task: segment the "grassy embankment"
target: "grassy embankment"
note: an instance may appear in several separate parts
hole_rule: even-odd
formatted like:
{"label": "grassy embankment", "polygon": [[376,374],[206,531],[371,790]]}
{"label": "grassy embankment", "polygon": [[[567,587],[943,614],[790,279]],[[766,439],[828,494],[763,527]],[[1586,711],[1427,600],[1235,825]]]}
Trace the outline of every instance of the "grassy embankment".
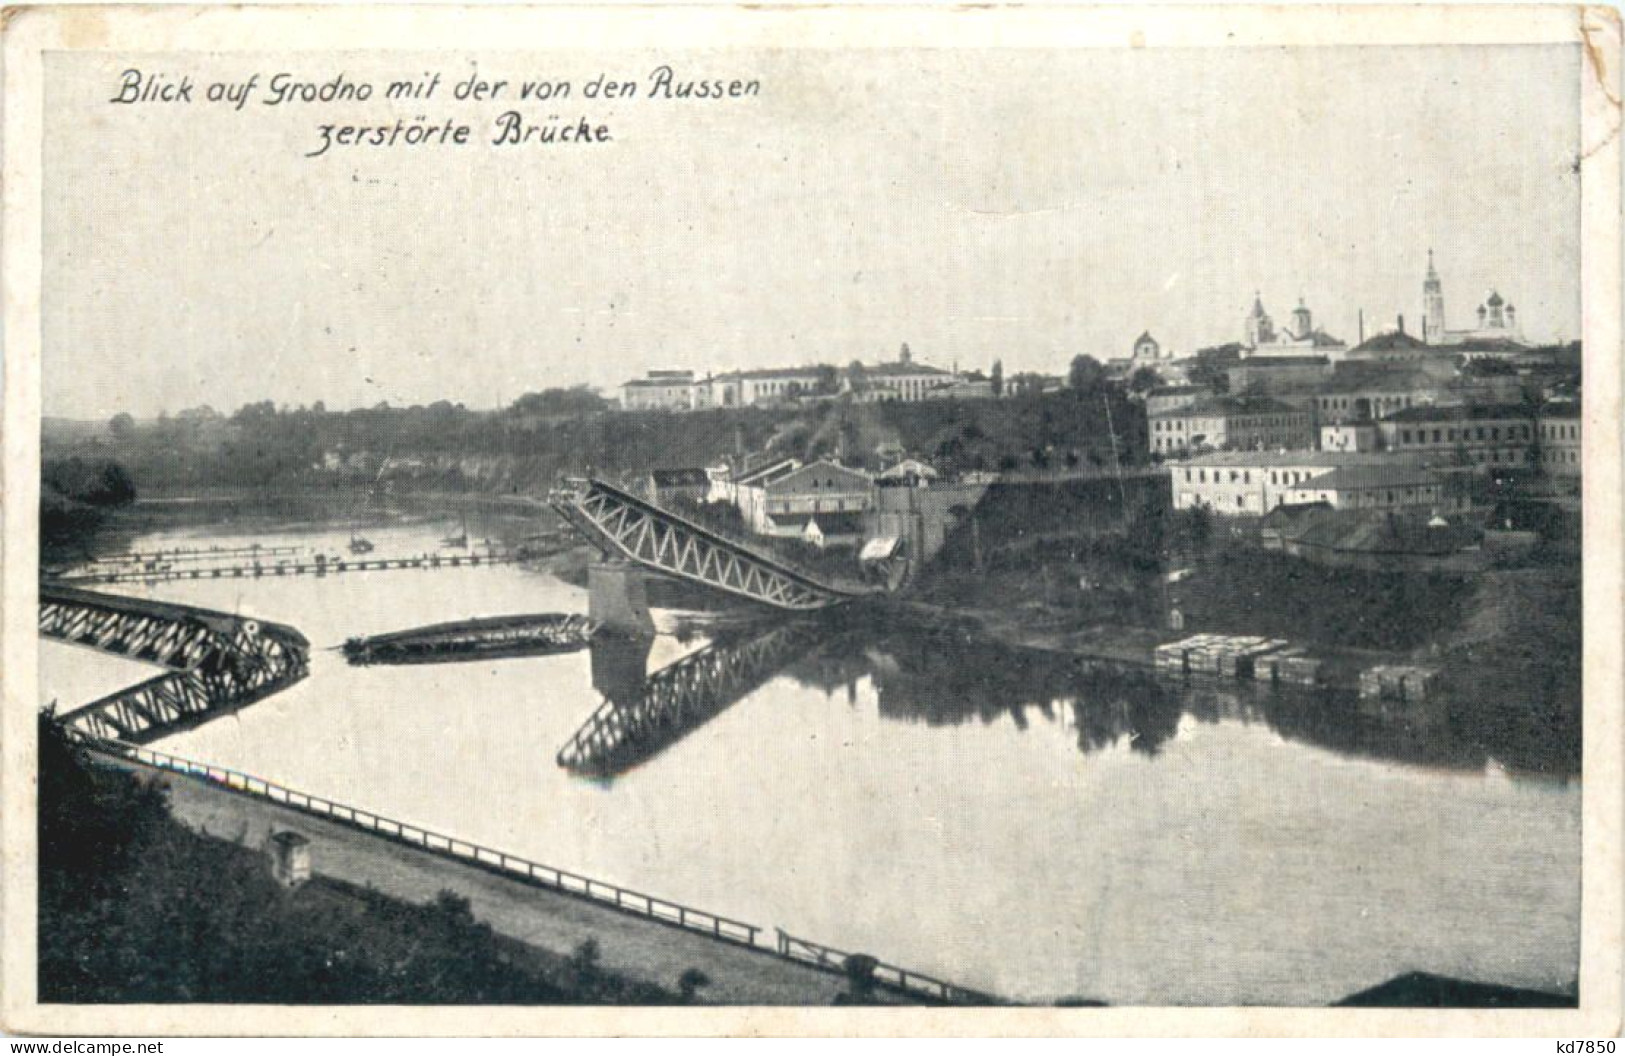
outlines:
{"label": "grassy embankment", "polygon": [[252,405],[228,417],[182,418],[124,426],[117,439],[95,432],[53,433],[44,440],[46,458],[119,458],[145,494],[195,494],[219,488],[240,492],[312,491],[364,495],[383,482],[397,491],[541,495],[563,475],[593,475],[613,480],[630,480],[654,468],[709,465],[740,452],[769,450],[804,459],[838,455],[851,464],[878,465],[877,448],[888,445],[934,461],[947,471],[1109,465],[1113,452],[1106,420],[1107,400],[1124,462],[1144,458],[1144,417],[1138,407],[1113,390],[1110,394],[1065,392],[998,400],[863,404],[849,400],[692,412],[623,412],[589,409],[540,416],[514,409],[484,413],[446,405],[333,412]]}
{"label": "grassy embankment", "polygon": [[[1222,524],[1167,510],[1164,481],[1128,482],[1127,510],[1113,481],[1070,482],[1050,485],[994,485],[971,515],[962,517],[941,554],[917,584],[919,600],[968,613],[1002,637],[1036,643],[1053,640],[1092,652],[1130,645],[1144,652],[1155,639],[1200,632],[1276,636],[1361,665],[1402,658],[1440,666],[1455,693],[1488,693],[1509,701],[1550,700],[1578,710],[1580,659],[1580,575],[1576,562],[1555,560],[1522,570],[1497,570],[1474,576],[1418,575],[1329,568],[1258,548],[1226,534]],[[1183,632],[1168,628],[1172,608],[1184,616]],[[1177,583],[1167,582],[1168,570],[1187,571]]]}
{"label": "grassy embankment", "polygon": [[670,990],[624,979],[601,968],[596,945],[587,942],[566,958],[500,937],[472,916],[466,900],[447,892],[428,905],[411,905],[321,878],[289,891],[273,881],[262,853],[190,831],[170,816],[164,789],[124,771],[97,767],[67,741],[56,724],[42,717],[40,728],[39,994],[47,1002],[162,1002],[558,1004],[678,1003],[692,999],[704,978],[685,972]]}

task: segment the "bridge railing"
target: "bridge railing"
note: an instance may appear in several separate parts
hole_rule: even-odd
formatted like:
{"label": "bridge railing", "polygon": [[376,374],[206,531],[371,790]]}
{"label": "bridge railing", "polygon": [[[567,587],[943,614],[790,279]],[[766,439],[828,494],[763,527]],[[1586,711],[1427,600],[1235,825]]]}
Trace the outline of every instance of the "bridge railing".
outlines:
{"label": "bridge railing", "polygon": [[[281,805],[314,817],[332,821],[539,886],[597,902],[622,911],[832,972],[844,972],[849,953],[776,929],[776,942],[768,944],[757,926],[572,872],[546,865],[294,789],[233,769],[199,762],[147,747],[71,730],[76,740],[91,750],[210,783],[239,794]],[[878,960],[872,975],[877,983],[901,994],[952,1004],[997,1004],[993,996]]]}
{"label": "bridge railing", "polygon": [[540,886],[605,904],[624,911],[748,947],[757,947],[759,927],[624,887],[540,863],[294,789],[240,771],[190,760],[143,746],[80,734],[80,739],[88,748],[170,772],[202,779],[235,792],[357,828]]}
{"label": "bridge railing", "polygon": [[[991,996],[918,972],[876,960],[872,976],[877,983],[902,992],[952,1004],[996,1004]],[[845,971],[848,960],[853,955],[826,945],[792,935],[780,928],[776,930],[777,940],[776,949],[780,956],[834,971]]]}

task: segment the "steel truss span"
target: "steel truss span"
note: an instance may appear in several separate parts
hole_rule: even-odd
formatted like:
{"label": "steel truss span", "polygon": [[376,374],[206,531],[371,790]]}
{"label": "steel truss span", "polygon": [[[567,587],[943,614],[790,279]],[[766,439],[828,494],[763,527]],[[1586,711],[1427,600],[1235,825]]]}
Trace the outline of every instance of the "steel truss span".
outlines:
{"label": "steel truss span", "polygon": [[555,497],[553,505],[564,518],[608,556],[622,558],[652,570],[701,584],[783,610],[805,612],[826,608],[859,597],[862,593],[826,583],[781,564],[780,560],[723,537],[702,526],[595,479],[581,491]]}
{"label": "steel truss span", "polygon": [[142,744],[256,702],[306,677],[310,643],[295,628],[192,607],[98,593],[45,583],[40,587],[39,632],[44,637],[166,667],[169,671],[64,713],[60,718],[69,728],[97,737]]}

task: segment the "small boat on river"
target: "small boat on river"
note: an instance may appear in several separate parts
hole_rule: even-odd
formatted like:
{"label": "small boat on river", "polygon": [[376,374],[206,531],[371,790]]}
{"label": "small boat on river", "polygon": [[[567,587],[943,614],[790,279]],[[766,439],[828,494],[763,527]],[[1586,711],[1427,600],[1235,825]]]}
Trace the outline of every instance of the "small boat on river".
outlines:
{"label": "small boat on river", "polygon": [[547,655],[571,652],[587,647],[598,629],[598,623],[581,614],[550,613],[506,616],[463,620],[366,637],[352,637],[341,647],[349,662],[356,665],[430,663]]}

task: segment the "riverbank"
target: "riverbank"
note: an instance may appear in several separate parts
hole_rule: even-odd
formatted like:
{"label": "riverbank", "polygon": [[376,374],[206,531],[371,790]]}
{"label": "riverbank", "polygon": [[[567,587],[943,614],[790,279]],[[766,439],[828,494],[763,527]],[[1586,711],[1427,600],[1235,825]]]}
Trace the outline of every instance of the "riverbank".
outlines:
{"label": "riverbank", "polygon": [[[832,1004],[851,999],[847,977],[538,887],[296,810],[123,759],[76,749],[51,722],[42,721],[42,918],[41,992],[45,999],[71,1001],[216,1001],[296,1003],[621,1004]],[[295,834],[309,872],[290,883],[274,874],[271,837]],[[198,880],[207,877],[209,897],[198,899]]]}
{"label": "riverbank", "polygon": [[[702,996],[707,1003],[787,1005],[830,1004],[847,989],[844,977],[752,950],[551,891],[262,800],[237,795],[200,781],[165,777],[175,818],[194,832],[215,834],[245,847],[262,847],[273,832],[293,831],[308,840],[313,872],[397,901],[411,903],[433,900],[444,890],[466,900],[473,915],[496,934],[565,961],[586,943],[595,943],[602,971],[645,988],[640,1003],[672,1003],[679,979],[690,970],[702,971],[710,981]],[[648,1000],[655,991],[663,991],[662,999]]]}

